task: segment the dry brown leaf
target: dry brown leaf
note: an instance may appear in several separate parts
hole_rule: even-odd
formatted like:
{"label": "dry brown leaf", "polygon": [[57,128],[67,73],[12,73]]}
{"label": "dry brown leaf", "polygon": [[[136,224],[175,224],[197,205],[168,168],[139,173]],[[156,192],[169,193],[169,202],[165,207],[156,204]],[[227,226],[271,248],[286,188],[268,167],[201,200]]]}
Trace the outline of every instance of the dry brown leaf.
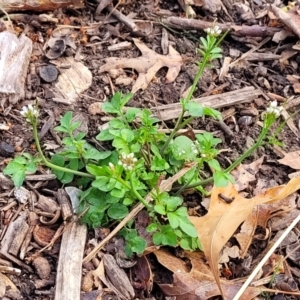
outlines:
{"label": "dry brown leaf", "polygon": [[137,39],[133,39],[134,43],[139,49],[142,53],[142,56],[135,58],[126,58],[110,57],[105,59],[106,63],[100,67],[99,72],[107,72],[111,69],[127,68],[131,69],[135,69],[139,74],[137,79],[132,88],[132,93],[134,93],[138,90],[141,89],[145,90],[150,82],[154,77],[157,71],[163,67],[168,67],[168,71],[166,77],[166,83],[173,82],[179,74],[181,67],[184,61],[178,52],[171,46],[169,46],[169,55],[161,55],[152,50],[147,47],[144,43]]}
{"label": "dry brown leaf", "polygon": [[[159,250],[154,252],[159,262],[165,267],[174,273],[173,278],[173,284],[161,284],[159,285],[166,296],[176,296],[176,300],[203,300],[215,296],[220,295],[220,291],[213,275],[209,267],[206,263],[203,255],[199,252],[185,252],[185,256],[189,259],[192,267],[189,272],[184,261],[174,256],[165,250]],[[241,285],[241,283],[222,280],[221,283],[226,299],[233,299],[234,295],[237,293]],[[248,287],[244,294],[240,299],[246,300],[251,299],[262,292],[261,287]]]}
{"label": "dry brown leaf", "polygon": [[255,161],[250,164],[246,165],[241,164],[234,170],[233,170],[231,174],[232,174],[236,181],[235,185],[235,189],[238,191],[242,191],[248,187],[249,182],[256,180],[255,175],[259,170],[263,162],[264,158],[264,156],[262,156],[262,157]]}
{"label": "dry brown leaf", "polygon": [[300,151],[292,151],[294,152],[290,152],[285,155],[284,158],[278,160],[279,163],[285,165],[286,165],[294,169],[299,170],[300,170]]}
{"label": "dry brown leaf", "polygon": [[[254,207],[261,204],[274,202],[283,199],[300,188],[300,178],[295,178],[290,180],[288,184],[271,188],[266,191],[262,194],[256,196],[250,199],[244,198],[235,190],[232,184],[230,184],[226,187],[213,187],[210,206],[207,214],[202,217],[191,217],[189,218],[196,228],[198,232],[198,236],[200,240],[206,257],[210,265],[216,281],[221,291],[221,285],[218,268],[219,254],[225,244],[240,225],[251,213]],[[219,198],[219,193],[228,198],[235,199],[231,204],[226,203]]]}
{"label": "dry brown leaf", "polygon": [[296,194],[294,193],[281,200],[268,204],[263,204],[256,206],[248,217],[244,222],[241,227],[241,229],[239,233],[235,235],[236,238],[240,246],[240,254],[243,259],[252,241],[256,227],[261,226],[262,228],[266,228],[268,220],[273,217],[286,214],[290,211],[296,207]]}

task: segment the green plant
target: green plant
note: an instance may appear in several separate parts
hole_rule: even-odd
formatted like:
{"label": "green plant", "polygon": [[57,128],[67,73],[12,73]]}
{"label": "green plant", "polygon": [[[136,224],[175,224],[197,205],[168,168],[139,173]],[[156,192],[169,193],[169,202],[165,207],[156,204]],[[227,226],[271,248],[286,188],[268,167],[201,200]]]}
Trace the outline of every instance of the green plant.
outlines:
{"label": "green plant", "polygon": [[9,163],[5,169],[3,170],[3,174],[6,175],[10,175],[16,187],[21,187],[26,175],[27,174],[31,174],[36,172],[37,170],[37,165],[41,164],[41,159],[38,157],[34,157],[32,156],[28,153],[24,153],[21,155],[17,156],[11,161]]}
{"label": "green plant", "polygon": [[[188,214],[180,192],[191,185],[203,193],[203,186],[208,182],[212,181],[219,186],[223,186],[233,179],[229,173],[234,168],[260,145],[278,114],[278,107],[273,105],[266,115],[263,129],[257,143],[228,168],[224,172],[216,158],[219,152],[216,147],[222,141],[209,133],[197,134],[195,141],[177,133],[196,117],[210,117],[221,119],[220,113],[212,108],[204,107],[198,103],[191,101],[197,83],[205,68],[211,60],[221,57],[221,50],[218,46],[225,35],[219,38],[220,30],[216,28],[207,30],[207,38],[201,38],[201,45],[199,51],[203,58],[199,63],[199,69],[187,98],[180,100],[182,110],[173,130],[169,135],[162,133],[159,129],[159,119],[152,116],[150,109],[124,108],[133,94],[123,95],[117,91],[110,101],[102,104],[103,111],[114,116],[106,128],[97,135],[96,139],[101,142],[109,142],[113,149],[109,151],[100,151],[86,142],[84,134],[78,131],[80,124],[72,120],[72,112],[67,112],[62,118],[60,124],[55,129],[63,134],[64,150],[53,155],[50,161],[46,158],[41,148],[37,132],[38,110],[33,107],[24,108],[22,113],[33,126],[33,133],[41,161],[47,166],[52,169],[62,183],[69,183],[74,181],[74,176],[82,177],[76,184],[83,186],[85,190],[81,193],[79,212],[87,211],[81,220],[91,227],[105,226],[113,220],[121,220],[128,214],[131,207],[139,201],[144,204],[152,220],[147,229],[152,235],[154,244],[159,245],[180,246],[185,249],[194,250],[201,247],[196,230],[188,219]],[[127,242],[126,250],[128,254],[137,253],[142,253],[146,245],[145,241],[139,237],[135,228],[125,227],[121,233]],[[163,179],[174,175],[188,164],[191,164],[190,170],[178,181],[179,189],[163,193],[159,191],[159,183]],[[20,164],[20,158],[16,157],[5,169],[6,174],[10,175],[14,174],[13,170],[21,168],[23,173],[15,182],[20,186],[25,176],[26,169],[25,164]],[[203,180],[199,174],[208,166],[212,173],[212,177]],[[150,204],[144,199],[149,194],[153,200]],[[190,116],[185,118],[186,114]]]}

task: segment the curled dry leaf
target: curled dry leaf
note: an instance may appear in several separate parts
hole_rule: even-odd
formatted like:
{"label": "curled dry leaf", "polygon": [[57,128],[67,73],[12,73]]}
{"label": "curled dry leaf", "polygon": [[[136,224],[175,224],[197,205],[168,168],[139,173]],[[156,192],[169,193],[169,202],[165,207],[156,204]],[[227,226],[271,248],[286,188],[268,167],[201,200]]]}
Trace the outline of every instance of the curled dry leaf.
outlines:
{"label": "curled dry leaf", "polygon": [[300,151],[292,151],[294,152],[290,152],[286,154],[285,154],[284,158],[283,158],[277,161],[281,164],[286,165],[294,169],[299,170],[300,170]]}
{"label": "curled dry leaf", "polygon": [[[188,268],[185,262],[165,250],[159,250],[154,252],[159,262],[165,267],[174,273],[173,276],[173,284],[158,284],[166,296],[176,297],[176,300],[201,300],[208,299],[215,296],[220,295],[220,291],[213,275],[203,255],[199,252],[185,252],[185,256],[189,259],[192,268]],[[232,299],[238,291],[241,285],[241,283],[234,281],[221,280],[222,288],[224,292],[225,299]],[[263,287],[248,287],[240,299],[244,300],[251,299],[263,291]]]}
{"label": "curled dry leaf", "polygon": [[287,197],[274,203],[266,204],[259,205],[254,208],[251,213],[244,222],[241,227],[240,232],[235,235],[236,238],[240,246],[240,254],[242,258],[245,256],[254,236],[255,230],[258,225],[263,228],[267,228],[267,222],[273,217],[280,215],[281,217],[285,215],[289,212],[296,207],[296,194],[294,193]]}
{"label": "curled dry leaf", "polygon": [[255,175],[259,170],[263,162],[264,158],[264,156],[262,156],[262,157],[255,161],[250,164],[246,165],[240,164],[236,169],[232,171],[232,174],[236,181],[235,185],[235,189],[238,191],[242,191],[248,187],[249,182],[256,180]]}
{"label": "curled dry leaf", "polygon": [[143,43],[137,39],[133,39],[134,43],[139,49],[142,53],[142,56],[135,58],[124,58],[112,57],[106,58],[106,64],[102,65],[99,70],[100,73],[107,72],[112,69],[122,69],[126,68],[135,69],[139,74],[137,79],[132,88],[132,93],[134,93],[138,90],[141,89],[145,90],[150,82],[154,77],[157,71],[163,67],[168,67],[168,71],[166,77],[166,84],[174,81],[178,75],[182,65],[184,61],[178,52],[171,46],[169,46],[169,55],[161,55],[150,49]]}
{"label": "curled dry leaf", "polygon": [[[198,236],[200,240],[206,257],[210,265],[213,274],[223,296],[218,267],[219,255],[220,251],[242,222],[244,222],[251,213],[254,207],[261,204],[274,202],[283,199],[300,188],[300,178],[294,178],[289,181],[288,184],[271,188],[265,191],[265,192],[250,199],[245,198],[238,194],[233,185],[231,183],[226,187],[213,187],[210,206],[207,214],[202,217],[191,217],[189,218],[196,228],[198,232]],[[229,204],[226,203],[219,198],[220,193],[228,198],[235,199]]]}

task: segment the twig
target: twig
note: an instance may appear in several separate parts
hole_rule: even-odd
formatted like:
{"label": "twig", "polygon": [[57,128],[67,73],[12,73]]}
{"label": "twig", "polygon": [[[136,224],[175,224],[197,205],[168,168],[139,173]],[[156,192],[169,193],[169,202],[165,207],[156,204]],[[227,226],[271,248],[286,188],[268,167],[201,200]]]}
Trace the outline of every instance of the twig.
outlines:
{"label": "twig", "polygon": [[172,17],[165,18],[161,20],[163,24],[167,25],[167,26],[179,29],[190,30],[196,30],[210,28],[214,26],[218,26],[222,31],[231,30],[230,33],[238,36],[257,37],[266,37],[270,36],[271,37],[277,32],[281,31],[283,28],[276,27],[258,26],[260,25],[245,26],[247,25],[240,26],[233,23],[215,23],[201,20],[197,19],[186,19],[172,16]]}

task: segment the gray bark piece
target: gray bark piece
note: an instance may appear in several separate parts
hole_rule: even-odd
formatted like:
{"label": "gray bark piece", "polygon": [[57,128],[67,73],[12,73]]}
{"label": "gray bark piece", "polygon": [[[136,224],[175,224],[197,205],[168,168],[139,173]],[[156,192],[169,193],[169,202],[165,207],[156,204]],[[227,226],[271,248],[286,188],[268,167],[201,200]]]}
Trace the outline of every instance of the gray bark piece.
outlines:
{"label": "gray bark piece", "polygon": [[82,274],[82,260],[86,239],[87,231],[87,227],[84,225],[79,225],[78,223],[74,222],[69,229],[64,232],[62,239],[58,264],[56,280],[55,300],[80,300],[80,294]]}
{"label": "gray bark piece", "polygon": [[24,97],[24,86],[31,54],[32,52],[32,41],[24,35],[19,38],[14,34],[8,31],[0,32],[0,97],[8,96],[10,103],[14,104],[20,99]]}

